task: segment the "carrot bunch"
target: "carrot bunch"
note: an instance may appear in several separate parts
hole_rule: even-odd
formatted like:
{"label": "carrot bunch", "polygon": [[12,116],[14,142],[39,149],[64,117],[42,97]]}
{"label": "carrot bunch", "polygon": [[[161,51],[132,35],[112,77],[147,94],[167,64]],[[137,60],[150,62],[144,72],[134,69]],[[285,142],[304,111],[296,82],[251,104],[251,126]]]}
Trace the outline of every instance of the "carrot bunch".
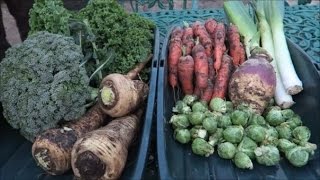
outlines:
{"label": "carrot bunch", "polygon": [[244,47],[240,40],[240,36],[237,27],[233,25],[227,25],[212,18],[208,18],[204,23],[197,21],[191,24],[184,22],[184,27],[175,27],[171,33],[168,51],[168,78],[170,86],[174,89],[180,87],[185,95],[196,95],[203,101],[208,102],[215,97],[226,98],[228,84],[231,76],[236,67],[242,64],[246,60]]}

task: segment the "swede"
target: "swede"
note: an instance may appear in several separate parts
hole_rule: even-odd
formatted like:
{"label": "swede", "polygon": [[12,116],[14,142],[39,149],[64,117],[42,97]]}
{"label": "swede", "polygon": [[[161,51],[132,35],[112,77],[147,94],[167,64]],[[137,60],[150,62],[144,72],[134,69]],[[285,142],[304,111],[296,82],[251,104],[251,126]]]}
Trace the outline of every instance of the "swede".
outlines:
{"label": "swede", "polygon": [[273,67],[268,61],[270,56],[268,54],[261,52],[256,53],[258,54],[253,54],[250,58],[237,68],[235,72],[232,74],[229,85],[229,96],[234,105],[237,106],[244,103],[250,106],[256,113],[261,114],[264,110],[271,99],[274,96],[276,84],[276,75]]}

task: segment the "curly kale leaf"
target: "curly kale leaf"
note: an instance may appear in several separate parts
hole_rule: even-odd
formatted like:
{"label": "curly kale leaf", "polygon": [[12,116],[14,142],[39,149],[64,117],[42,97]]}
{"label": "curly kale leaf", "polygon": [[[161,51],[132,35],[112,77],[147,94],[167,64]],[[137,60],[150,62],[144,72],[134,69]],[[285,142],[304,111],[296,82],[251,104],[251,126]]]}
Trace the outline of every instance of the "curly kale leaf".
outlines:
{"label": "curly kale leaf", "polygon": [[61,34],[65,35],[69,35],[70,34],[69,25],[69,20],[72,15],[68,10],[64,8],[63,1],[61,0],[35,0],[35,2],[29,12],[29,23],[30,29],[29,34],[32,34],[38,31],[47,31],[51,33]]}
{"label": "curly kale leaf", "polygon": [[81,58],[83,60],[83,55],[79,46],[75,44],[73,38],[46,32],[37,32],[27,38],[24,42],[13,47],[7,50],[6,55],[0,65],[0,79],[1,83],[0,90],[0,100],[3,106],[3,112],[4,116],[10,125],[16,129],[20,129],[21,134],[31,141],[34,141],[35,136],[47,129],[54,127],[62,120],[68,121],[77,119],[84,114],[86,109],[85,105],[90,98],[89,80],[85,68],[79,67]]}
{"label": "curly kale leaf", "polygon": [[114,61],[104,69],[103,74],[107,74],[112,72],[121,73],[126,73],[134,67],[138,63],[146,59],[152,50],[152,46],[153,34],[152,29],[155,27],[153,22],[142,17],[137,14],[128,14],[115,0],[92,0],[85,8],[80,11],[80,16],[83,18],[88,20],[93,32],[96,36],[96,44],[99,49],[103,49],[107,47],[113,50],[115,53]]}

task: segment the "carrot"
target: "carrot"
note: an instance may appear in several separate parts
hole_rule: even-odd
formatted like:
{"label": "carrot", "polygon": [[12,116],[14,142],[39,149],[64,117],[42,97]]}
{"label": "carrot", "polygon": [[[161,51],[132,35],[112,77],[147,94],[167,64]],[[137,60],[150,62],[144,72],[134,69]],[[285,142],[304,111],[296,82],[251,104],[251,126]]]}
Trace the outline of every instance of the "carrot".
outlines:
{"label": "carrot", "polygon": [[210,57],[209,59],[208,57],[208,77],[211,81],[213,84],[215,80],[215,72],[213,64],[214,64],[213,61],[214,60]]}
{"label": "carrot", "polygon": [[177,26],[172,30],[171,35],[171,39],[178,38],[178,39],[182,39],[184,32],[184,31],[181,27]]}
{"label": "carrot", "polygon": [[208,62],[207,55],[206,55],[204,47],[200,44],[196,44],[193,48],[192,52],[192,56],[194,60],[194,69],[196,80],[195,84],[200,90],[204,90],[207,86],[208,72]]}
{"label": "carrot", "polygon": [[139,127],[143,110],[139,110],[138,112],[116,119],[112,121],[107,125],[101,128],[94,131],[88,133],[84,136],[77,140],[72,150],[71,157],[71,163],[74,174],[76,178],[85,179],[100,180],[113,179],[119,179],[124,168],[127,160],[128,152],[130,146],[133,142],[139,128]]}
{"label": "carrot", "polygon": [[200,23],[202,22],[196,21],[192,26],[193,31],[195,36],[199,37],[200,42],[203,46],[205,48],[205,52],[207,56],[208,57],[212,56],[213,44],[209,34],[208,33],[205,27]]}
{"label": "carrot", "polygon": [[193,93],[193,95],[196,95],[197,97],[201,97],[201,89],[199,87],[195,86]]}
{"label": "carrot", "polygon": [[[194,66],[194,61],[192,57],[193,56],[188,55],[186,56],[184,56],[180,57],[178,67],[178,76],[181,86],[182,90],[185,95],[192,95],[193,93],[193,88],[194,90],[193,84]],[[186,49],[185,47],[184,49]]]}
{"label": "carrot", "polygon": [[121,117],[132,112],[136,110],[140,103],[144,101],[147,97],[149,89],[147,84],[142,81],[138,80],[133,80],[146,64],[151,58],[153,56],[149,56],[147,60],[138,64],[137,66],[126,75],[116,73],[110,74],[103,78],[100,84],[98,98],[98,102],[103,112],[112,117]]}
{"label": "carrot", "polygon": [[218,23],[216,29],[215,28],[214,45],[215,45],[214,50],[214,60],[215,60],[214,64],[214,68],[217,72],[220,69],[222,58],[223,55],[226,50],[225,43],[225,36],[226,32],[225,31],[225,27],[223,23]]}
{"label": "carrot", "polygon": [[210,18],[208,19],[207,19],[205,23],[205,27],[210,36],[212,40],[214,40],[214,36],[216,27],[217,25],[217,21],[213,20],[215,19]]}
{"label": "carrot", "polygon": [[61,128],[56,128],[47,130],[38,136],[32,146],[32,155],[38,165],[44,170],[48,173],[52,175],[57,175],[62,174],[71,168],[71,151],[73,146],[77,139],[81,137],[88,132],[97,129],[102,126],[106,124],[106,122],[110,120],[101,110],[97,104],[96,104],[84,115],[79,119],[66,124]]}
{"label": "carrot", "polygon": [[244,48],[240,40],[240,35],[237,26],[231,24],[228,28],[227,35],[228,40],[229,44],[229,55],[233,58],[233,62],[234,66],[238,66],[244,62],[245,58],[245,53]]}
{"label": "carrot", "polygon": [[208,85],[207,88],[206,88],[201,96],[201,100],[207,102],[207,103],[211,100],[213,93],[214,90],[212,81],[209,77],[208,81]]}
{"label": "carrot", "polygon": [[177,67],[179,60],[179,59],[182,55],[182,43],[183,29],[179,28],[181,27],[176,27],[172,32],[169,46],[168,63],[168,72],[169,72],[168,76],[168,80],[170,85],[173,89],[177,86],[178,82],[177,76]]}
{"label": "carrot", "polygon": [[188,23],[184,22],[184,32],[182,38],[183,46],[187,47],[186,48],[186,55],[191,55],[191,52],[194,45],[193,34],[194,36],[193,30],[189,25]]}
{"label": "carrot", "polygon": [[226,97],[229,80],[231,76],[234,69],[233,62],[232,58],[229,55],[225,54],[224,54],[222,58],[222,62],[221,67],[218,72],[217,76],[215,80],[213,93],[212,98],[218,97],[220,98],[224,98]]}

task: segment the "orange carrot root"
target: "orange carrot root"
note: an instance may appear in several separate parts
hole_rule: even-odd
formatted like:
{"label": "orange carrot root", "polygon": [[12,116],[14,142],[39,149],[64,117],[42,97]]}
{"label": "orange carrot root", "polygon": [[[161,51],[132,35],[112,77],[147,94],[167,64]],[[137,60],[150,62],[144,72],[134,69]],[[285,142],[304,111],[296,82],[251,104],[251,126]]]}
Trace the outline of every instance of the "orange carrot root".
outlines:
{"label": "orange carrot root", "polygon": [[193,47],[192,54],[194,61],[194,65],[196,80],[196,86],[201,90],[205,89],[207,87],[208,71],[208,62],[207,55],[206,55],[204,47],[200,44],[199,44]]}
{"label": "orange carrot root", "polygon": [[195,36],[199,37],[200,42],[203,46],[205,48],[205,52],[208,57],[210,57],[212,54],[213,48],[213,44],[209,34],[208,33],[205,27],[200,23],[202,22],[197,21],[193,24],[192,28]]}
{"label": "orange carrot root", "polygon": [[244,62],[245,60],[245,51],[243,46],[240,40],[240,35],[237,26],[231,24],[228,28],[227,35],[228,40],[229,44],[229,55],[233,58],[233,62],[234,66],[238,66]]}
{"label": "orange carrot root", "polygon": [[215,30],[214,45],[215,45],[214,52],[214,60],[215,60],[214,64],[214,68],[216,71],[216,72],[220,69],[221,65],[222,57],[225,51],[226,51],[225,42],[225,37],[226,32],[225,27],[223,23],[218,23]]}
{"label": "orange carrot root", "polygon": [[194,45],[193,35],[194,37],[193,29],[188,25],[190,24],[185,23],[184,34],[183,32],[182,40],[183,44],[186,48],[186,55],[191,55],[192,49]]}
{"label": "orange carrot root", "polygon": [[228,84],[232,73],[234,68],[232,59],[229,55],[225,54],[224,53],[222,60],[221,68],[219,70],[217,76],[215,80],[212,98],[218,97],[223,99],[226,97]]}
{"label": "orange carrot root", "polygon": [[168,71],[169,73],[168,77],[169,83],[173,89],[178,85],[178,77],[177,68],[179,60],[179,59],[182,55],[182,43],[183,29],[179,27],[176,27],[172,32],[169,46],[168,63]]}
{"label": "orange carrot root", "polygon": [[182,90],[185,95],[192,95],[193,93],[194,88],[193,84],[194,66],[194,62],[193,58],[189,55],[185,56],[184,56],[179,59],[178,70],[178,79],[179,79]]}
{"label": "orange carrot root", "polygon": [[207,102],[207,103],[211,100],[213,93],[214,89],[213,88],[213,84],[211,79],[209,77],[208,81],[208,85],[207,88],[206,88],[201,96],[201,100]]}
{"label": "orange carrot root", "polygon": [[205,27],[210,36],[212,40],[212,41],[214,47],[214,40],[215,30],[217,25],[217,21],[213,20],[215,19],[209,18],[211,19],[207,19],[205,23]]}

